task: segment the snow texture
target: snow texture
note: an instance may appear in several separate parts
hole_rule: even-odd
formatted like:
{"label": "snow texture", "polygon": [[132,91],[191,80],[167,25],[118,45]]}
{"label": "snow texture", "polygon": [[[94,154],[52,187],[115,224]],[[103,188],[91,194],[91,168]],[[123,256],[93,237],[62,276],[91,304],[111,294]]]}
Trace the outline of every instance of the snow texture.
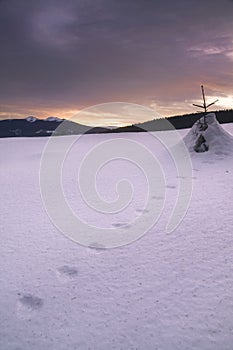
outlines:
{"label": "snow texture", "polygon": [[[0,265],[0,350],[88,350],[134,349],[147,350],[183,350],[187,349],[206,350],[232,350],[233,338],[233,270],[232,257],[233,237],[232,233],[233,219],[232,195],[233,191],[232,138],[223,129],[233,131],[232,125],[219,126],[213,116],[204,135],[210,151],[202,153],[192,152],[193,174],[193,193],[190,206],[184,219],[177,229],[169,235],[164,233],[167,220],[176,201],[180,180],[174,165],[162,148],[155,144],[154,138],[147,133],[127,134],[127,137],[143,144],[160,160],[166,175],[166,200],[162,215],[154,227],[139,240],[129,245],[114,249],[103,249],[96,241],[88,248],[81,246],[67,238],[53,226],[43,207],[40,195],[39,176],[40,160],[47,138],[9,138],[0,140],[1,230]],[[86,206],[78,192],[76,167],[87,152],[100,142],[123,135],[85,135],[70,152],[64,165],[64,191],[73,210],[92,224],[116,227],[123,224],[127,235],[127,225],[138,215],[144,215],[146,221],[151,212],[144,212],[146,197],[146,182],[140,169],[125,160],[118,160],[105,166],[97,178],[97,187],[101,196],[106,200],[112,201],[117,197],[114,187],[118,179],[129,177],[135,189],[134,197],[127,209],[115,215],[92,212],[92,208]],[[191,149],[196,139],[192,131],[179,131]],[[154,194],[150,199],[156,203],[162,199]],[[51,152],[51,161],[56,154]]]}

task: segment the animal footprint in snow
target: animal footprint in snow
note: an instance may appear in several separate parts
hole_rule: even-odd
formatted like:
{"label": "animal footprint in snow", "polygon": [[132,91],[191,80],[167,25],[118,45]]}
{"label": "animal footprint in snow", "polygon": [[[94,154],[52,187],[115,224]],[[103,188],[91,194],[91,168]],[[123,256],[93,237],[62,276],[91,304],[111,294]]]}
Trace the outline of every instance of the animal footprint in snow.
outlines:
{"label": "animal footprint in snow", "polygon": [[89,247],[91,251],[95,253],[100,253],[106,251],[107,248],[102,244],[97,242],[91,242],[88,247],[88,249]]}
{"label": "animal footprint in snow", "polygon": [[206,164],[214,164],[214,161],[209,160],[205,160],[201,163]]}
{"label": "animal footprint in snow", "polygon": [[78,275],[78,272],[76,268],[71,266],[65,265],[64,265],[60,267],[56,270],[57,276],[62,282],[66,282],[73,279],[74,278]]}
{"label": "animal footprint in snow", "polygon": [[118,228],[118,227],[122,227],[126,225],[126,223],[113,223],[112,226]]}
{"label": "animal footprint in snow", "polygon": [[149,210],[145,209],[136,209],[136,212],[139,213],[149,213]]}
{"label": "animal footprint in snow", "polygon": [[193,179],[197,179],[197,177],[193,176],[190,177],[186,176],[177,176],[178,179],[187,180]]}
{"label": "animal footprint in snow", "polygon": [[162,196],[157,196],[155,195],[151,197],[152,199],[157,200],[164,200],[164,197]]}
{"label": "animal footprint in snow", "polygon": [[17,303],[17,312],[19,317],[23,319],[28,319],[32,317],[35,313],[43,307],[43,299],[40,298],[31,294],[28,294],[22,295],[19,293],[20,296]]}

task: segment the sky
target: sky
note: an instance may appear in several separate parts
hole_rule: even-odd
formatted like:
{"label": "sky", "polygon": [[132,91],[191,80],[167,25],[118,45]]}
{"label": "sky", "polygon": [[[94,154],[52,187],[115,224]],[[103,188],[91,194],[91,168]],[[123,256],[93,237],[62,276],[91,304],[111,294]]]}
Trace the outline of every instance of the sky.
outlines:
{"label": "sky", "polygon": [[31,115],[41,118],[52,116],[70,119],[75,115],[80,123],[91,125],[122,125],[145,121],[145,116],[139,114],[124,116],[112,113],[110,117],[105,113],[82,113],[78,117],[78,112],[95,105],[118,102],[133,103],[152,108],[156,115],[169,116],[197,111],[191,103],[199,103],[201,98],[200,85],[204,84],[209,103],[218,98],[216,109],[233,108],[233,0],[52,0],[0,0],[0,40],[1,44],[0,67],[0,118],[22,118]]}

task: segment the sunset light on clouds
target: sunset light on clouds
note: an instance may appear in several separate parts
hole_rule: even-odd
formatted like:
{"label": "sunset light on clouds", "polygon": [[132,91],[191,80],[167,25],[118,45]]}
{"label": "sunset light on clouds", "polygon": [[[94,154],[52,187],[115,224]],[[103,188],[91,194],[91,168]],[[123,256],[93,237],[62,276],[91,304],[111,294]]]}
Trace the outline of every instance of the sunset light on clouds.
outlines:
{"label": "sunset light on clouds", "polygon": [[[192,0],[175,2],[170,0],[147,1],[135,0],[118,1],[114,0],[88,1],[73,1],[55,0],[32,2],[11,0],[13,1],[0,0],[1,58],[0,71],[1,75],[0,112],[1,119],[10,118],[21,118],[32,115],[42,119],[54,114],[61,118],[72,118],[78,111],[93,105],[112,102],[128,102],[148,106],[163,116],[188,113],[194,111],[192,104],[200,100],[200,84],[205,84],[207,98],[219,98],[216,109],[232,108],[233,102],[233,4],[232,0],[196,1]],[[122,116],[109,117],[97,115],[78,121],[90,125],[123,125],[143,121],[145,117],[138,115],[133,116],[130,120]]]}

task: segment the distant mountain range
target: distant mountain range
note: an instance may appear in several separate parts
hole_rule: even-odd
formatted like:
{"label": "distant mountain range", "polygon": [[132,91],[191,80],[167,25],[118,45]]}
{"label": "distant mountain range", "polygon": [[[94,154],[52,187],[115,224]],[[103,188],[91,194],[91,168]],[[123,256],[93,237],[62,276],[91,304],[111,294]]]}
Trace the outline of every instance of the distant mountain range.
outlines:
{"label": "distant mountain range", "polygon": [[108,132],[110,130],[106,128],[96,127],[92,128],[88,126],[84,125],[68,120],[62,119],[55,117],[50,117],[46,119],[38,119],[32,116],[30,116],[24,119],[8,119],[0,121],[0,137],[29,137],[59,135],[64,135],[98,133]]}
{"label": "distant mountain range", "polygon": [[[131,132],[156,131],[163,130],[167,130],[168,128],[166,123],[164,123],[164,118],[151,120],[143,123],[133,124],[128,126],[110,129],[106,127],[91,127],[68,120],[62,119],[55,117],[49,117],[46,119],[38,119],[32,116],[30,116],[24,119],[8,119],[0,121],[0,138],[9,137],[32,137],[57,135],[88,134],[108,133]],[[175,129],[179,129],[190,128],[204,113],[194,113],[166,118]],[[220,123],[229,123],[233,122],[233,109],[225,110],[215,111],[217,118]]]}

